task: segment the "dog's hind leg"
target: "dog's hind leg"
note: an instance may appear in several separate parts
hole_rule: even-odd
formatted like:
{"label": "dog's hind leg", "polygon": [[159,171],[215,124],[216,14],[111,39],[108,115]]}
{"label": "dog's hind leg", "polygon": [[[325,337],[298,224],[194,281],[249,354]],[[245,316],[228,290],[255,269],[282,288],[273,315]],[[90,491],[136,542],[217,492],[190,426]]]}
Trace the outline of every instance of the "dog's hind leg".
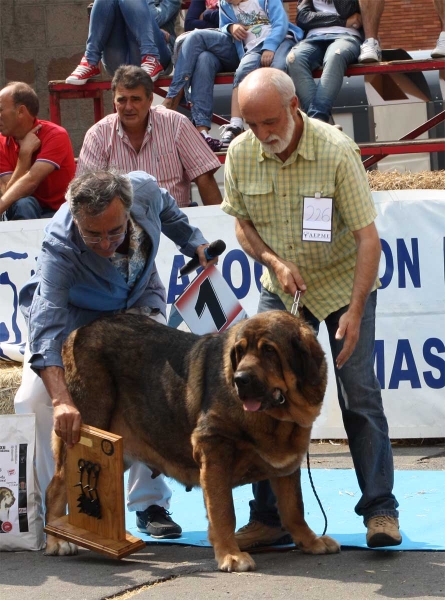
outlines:
{"label": "dog's hind leg", "polygon": [[[65,482],[65,473],[66,445],[60,438],[53,434],[53,450],[55,462],[55,473],[46,491],[46,523],[50,523],[61,516],[65,515],[66,511],[67,498]],[[68,555],[77,554],[78,549],[75,544],[65,541],[51,535],[47,535],[45,555]]]}
{"label": "dog's hind leg", "polygon": [[200,444],[199,452],[195,453],[195,458],[200,464],[200,482],[203,492],[209,522],[208,537],[214,549],[216,561],[220,570],[230,572],[240,572],[256,570],[255,563],[249,554],[240,550],[235,538],[235,516],[232,492],[232,472],[228,467],[231,463],[231,451],[222,444],[219,444],[213,440],[205,449],[204,444]]}
{"label": "dog's hind leg", "polygon": [[332,538],[326,535],[319,537],[310,529],[304,518],[304,507],[301,486],[301,472],[299,468],[295,473],[289,476],[279,477],[270,480],[271,485],[277,499],[277,505],[283,527],[290,533],[295,543],[304,553],[313,554],[323,554],[336,553],[340,551],[340,545]]}

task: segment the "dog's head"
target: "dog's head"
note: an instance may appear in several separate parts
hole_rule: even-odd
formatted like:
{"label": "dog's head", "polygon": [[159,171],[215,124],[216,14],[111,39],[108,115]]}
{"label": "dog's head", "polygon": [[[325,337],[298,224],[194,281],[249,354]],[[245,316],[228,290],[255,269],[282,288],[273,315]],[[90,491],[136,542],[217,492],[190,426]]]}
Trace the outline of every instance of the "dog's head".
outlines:
{"label": "dog's head", "polygon": [[9,508],[13,505],[15,501],[15,497],[13,493],[9,488],[5,487],[0,487],[0,508],[4,510]]}
{"label": "dog's head", "polygon": [[324,353],[311,327],[300,319],[284,311],[271,311],[265,313],[261,313],[235,326],[231,339],[230,360],[226,361],[226,376],[243,405],[244,410],[250,412],[265,411],[271,416],[280,420],[293,421],[304,427],[310,427],[320,412],[327,381],[327,367]]}

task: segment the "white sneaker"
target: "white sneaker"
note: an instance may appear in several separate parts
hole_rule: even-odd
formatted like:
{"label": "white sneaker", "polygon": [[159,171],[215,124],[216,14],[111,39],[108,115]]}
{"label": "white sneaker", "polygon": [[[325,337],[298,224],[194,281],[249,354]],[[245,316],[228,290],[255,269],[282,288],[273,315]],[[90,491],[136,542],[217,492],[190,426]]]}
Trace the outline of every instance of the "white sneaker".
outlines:
{"label": "white sneaker", "polygon": [[361,46],[361,52],[358,61],[361,63],[367,63],[380,62],[382,59],[382,54],[380,46],[378,40],[371,38],[367,38]]}
{"label": "white sneaker", "polygon": [[438,37],[436,48],[432,51],[431,56],[433,58],[444,58],[445,56],[445,30],[440,33],[439,39]]}

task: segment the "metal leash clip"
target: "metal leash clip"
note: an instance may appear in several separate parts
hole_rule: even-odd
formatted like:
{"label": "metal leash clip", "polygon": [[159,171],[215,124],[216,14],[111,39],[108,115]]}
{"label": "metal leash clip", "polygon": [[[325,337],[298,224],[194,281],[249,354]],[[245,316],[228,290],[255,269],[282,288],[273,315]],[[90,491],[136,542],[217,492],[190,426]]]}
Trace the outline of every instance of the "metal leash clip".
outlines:
{"label": "metal leash clip", "polygon": [[293,304],[290,311],[292,315],[297,316],[298,316],[298,311],[299,303],[301,295],[301,291],[299,290],[297,290],[294,297]]}

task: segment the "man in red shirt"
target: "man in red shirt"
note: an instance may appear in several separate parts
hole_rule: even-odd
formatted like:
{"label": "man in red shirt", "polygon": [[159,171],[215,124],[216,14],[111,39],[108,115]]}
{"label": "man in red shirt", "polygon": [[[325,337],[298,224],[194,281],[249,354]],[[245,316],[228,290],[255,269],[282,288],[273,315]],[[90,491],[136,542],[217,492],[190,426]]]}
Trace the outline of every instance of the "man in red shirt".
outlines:
{"label": "man in red shirt", "polygon": [[0,91],[0,158],[0,219],[9,220],[44,218],[50,218],[65,201],[65,192],[75,173],[75,166],[73,150],[67,131],[61,127],[50,122],[37,119],[39,101],[36,92],[27,84],[20,82],[11,82]]}

